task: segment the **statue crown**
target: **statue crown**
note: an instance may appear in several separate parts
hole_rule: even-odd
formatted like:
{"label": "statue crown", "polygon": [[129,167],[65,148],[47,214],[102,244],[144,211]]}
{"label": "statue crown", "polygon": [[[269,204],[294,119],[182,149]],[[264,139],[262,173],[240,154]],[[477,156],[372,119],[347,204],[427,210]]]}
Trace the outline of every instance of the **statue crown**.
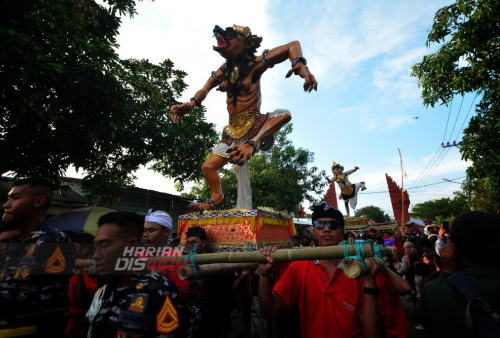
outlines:
{"label": "statue crown", "polygon": [[249,27],[245,26],[241,26],[234,24],[232,28],[238,33],[244,36],[245,38],[250,36],[251,35],[251,31]]}

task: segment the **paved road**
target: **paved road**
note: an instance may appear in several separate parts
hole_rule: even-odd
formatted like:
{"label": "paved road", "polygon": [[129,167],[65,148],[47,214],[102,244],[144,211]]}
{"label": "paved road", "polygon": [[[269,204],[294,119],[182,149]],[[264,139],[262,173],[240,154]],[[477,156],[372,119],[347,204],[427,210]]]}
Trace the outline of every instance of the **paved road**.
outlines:
{"label": "paved road", "polygon": [[[415,326],[417,325],[416,312],[414,307],[411,301],[407,300],[405,296],[400,297],[408,322],[409,330],[408,334],[408,338],[431,338],[430,334],[426,331],[415,330]],[[233,311],[232,329],[227,337],[232,338],[249,337],[248,333],[243,333],[243,325],[242,314],[238,311]]]}
{"label": "paved road", "polygon": [[400,297],[403,307],[403,308],[407,317],[409,329],[408,334],[408,338],[431,338],[430,334],[426,331],[415,330],[415,326],[419,323],[417,323],[415,307],[411,301],[407,300],[405,296]]}

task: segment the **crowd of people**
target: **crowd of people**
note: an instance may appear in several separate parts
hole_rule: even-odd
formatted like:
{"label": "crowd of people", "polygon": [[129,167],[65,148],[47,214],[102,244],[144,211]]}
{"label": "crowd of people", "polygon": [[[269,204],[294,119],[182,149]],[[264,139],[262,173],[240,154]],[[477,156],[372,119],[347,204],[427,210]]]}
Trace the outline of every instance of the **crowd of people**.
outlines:
{"label": "crowd of people", "polygon": [[293,239],[294,246],[328,246],[368,241],[394,248],[394,255],[381,264],[369,256],[371,268],[358,279],[348,278],[341,270],[343,259],[328,259],[275,263],[271,255],[277,249],[269,246],[260,249],[267,261],[241,270],[201,276],[193,280],[181,280],[177,272],[187,264],[180,259],[156,261],[148,257],[203,254],[207,252],[207,234],[202,227],[190,227],[185,235],[185,245],[180,249],[171,240],[172,220],[166,211],[149,210],[145,217],[134,212],[122,211],[111,212],[100,217],[96,234],[62,232],[48,225],[45,219],[54,189],[51,182],[36,177],[16,181],[8,194],[4,209],[0,239],[0,337],[18,336],[51,337],[228,337],[235,308],[242,313],[243,325],[238,335],[253,337],[407,337],[409,328],[401,300],[402,296],[411,301],[418,313],[418,329],[427,331],[429,336],[448,337],[498,336],[500,295],[500,266],[496,257],[494,241],[499,238],[500,224],[498,216],[478,211],[467,212],[454,218],[453,222],[404,232],[392,231],[346,231],[343,214],[323,201],[313,207],[311,230]]}

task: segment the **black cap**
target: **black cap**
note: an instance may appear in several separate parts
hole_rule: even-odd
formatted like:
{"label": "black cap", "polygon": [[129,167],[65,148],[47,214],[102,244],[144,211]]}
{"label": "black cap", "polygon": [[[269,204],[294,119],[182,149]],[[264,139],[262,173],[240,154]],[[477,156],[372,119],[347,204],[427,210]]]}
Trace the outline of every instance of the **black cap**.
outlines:
{"label": "black cap", "polygon": [[312,215],[312,219],[313,223],[316,219],[323,218],[332,218],[338,221],[342,227],[343,229],[345,224],[344,222],[344,218],[341,212],[337,209],[328,204],[325,200],[322,200],[321,202],[317,204],[312,206],[310,209],[313,211]]}

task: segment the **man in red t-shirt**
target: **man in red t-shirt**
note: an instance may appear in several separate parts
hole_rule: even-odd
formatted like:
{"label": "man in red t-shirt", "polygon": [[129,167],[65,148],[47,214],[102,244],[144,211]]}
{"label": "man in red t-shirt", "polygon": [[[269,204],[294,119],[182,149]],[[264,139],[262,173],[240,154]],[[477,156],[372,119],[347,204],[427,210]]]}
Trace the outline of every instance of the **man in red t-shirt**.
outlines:
{"label": "man in red t-shirt", "polygon": [[[260,250],[264,255],[268,256],[267,263],[259,265],[260,274],[259,285],[259,298],[262,314],[266,317],[274,317],[280,310],[298,305],[300,315],[301,337],[383,337],[383,322],[377,301],[379,290],[376,285],[375,280],[379,267],[373,262],[373,268],[369,273],[358,280],[347,278],[339,268],[342,259],[334,259],[315,261],[300,261],[292,262],[280,279],[272,287],[271,271],[274,263],[270,254],[277,249],[268,247]],[[344,220],[341,212],[324,201],[313,207],[312,221],[314,226],[313,231],[319,246],[325,246],[336,245],[344,239]]]}
{"label": "man in red t-shirt", "polygon": [[[91,303],[98,286],[97,276],[89,276],[90,268],[73,268],[74,275],[70,277],[69,291],[68,295],[69,299],[69,316],[67,322],[64,337],[73,338],[87,337],[88,329],[89,325],[88,320],[85,316],[88,309]],[[93,252],[93,244],[94,236],[87,233],[67,233],[75,247],[76,259],[85,260],[92,256]]]}
{"label": "man in red t-shirt", "polygon": [[407,337],[408,331],[408,322],[399,296],[411,293],[412,288],[409,282],[402,278],[396,273],[385,266],[383,266],[377,275],[375,281],[377,286],[380,290],[380,295],[378,298],[378,303],[382,318],[383,318],[385,329],[385,337],[390,338],[402,338]]}

